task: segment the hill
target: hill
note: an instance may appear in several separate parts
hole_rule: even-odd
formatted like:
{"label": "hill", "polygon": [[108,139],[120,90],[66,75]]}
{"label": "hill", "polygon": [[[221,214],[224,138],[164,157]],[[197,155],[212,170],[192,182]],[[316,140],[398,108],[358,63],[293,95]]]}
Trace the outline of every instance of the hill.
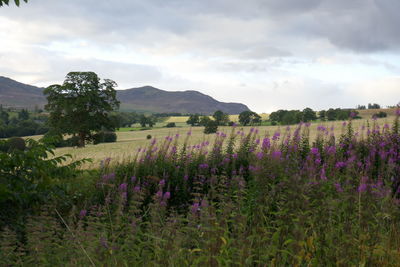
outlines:
{"label": "hill", "polygon": [[233,114],[238,114],[243,111],[250,110],[247,106],[237,103],[226,103],[220,102],[209,96],[196,91],[176,91],[174,92],[161,90],[150,86],[141,87],[118,91],[118,97],[121,102],[121,110],[135,110],[159,112],[159,113],[166,112],[192,113],[209,114],[217,110],[221,110],[226,113]]}
{"label": "hill", "polygon": [[35,106],[42,107],[47,103],[47,101],[43,94],[43,88],[41,88],[21,83],[6,77],[0,76],[0,104],[6,107],[10,107],[23,108],[33,109]]}
{"label": "hill", "polygon": [[[178,91],[174,92],[166,91],[149,86],[117,91],[117,97],[121,102],[121,110],[128,111],[132,111],[155,112],[159,113],[168,112],[191,113],[210,114],[217,110],[221,110],[230,114],[238,114],[243,111],[249,110],[247,106],[237,103],[226,103],[220,102],[209,96],[196,91]],[[6,107],[27,108],[31,109],[35,107],[42,107],[47,103],[46,99],[43,95],[43,88],[27,85],[5,77],[0,76],[0,104]]]}

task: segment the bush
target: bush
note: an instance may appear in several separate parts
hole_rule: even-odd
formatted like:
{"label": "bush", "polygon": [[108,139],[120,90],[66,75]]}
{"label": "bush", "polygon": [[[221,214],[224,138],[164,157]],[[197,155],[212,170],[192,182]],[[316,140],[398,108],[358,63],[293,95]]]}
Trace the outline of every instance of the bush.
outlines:
{"label": "bush", "polygon": [[387,117],[387,113],[382,111],[378,112],[380,113],[376,113],[372,116],[374,117],[379,118],[386,118]]}
{"label": "bush", "polygon": [[7,144],[8,152],[15,151],[15,150],[24,151],[26,148],[26,144],[24,139],[20,137],[13,137],[9,139],[8,138]]}
{"label": "bush", "polygon": [[150,140],[152,137],[149,133],[146,137],[146,139]]}
{"label": "bush", "polygon": [[218,129],[218,123],[216,121],[212,120],[211,120],[207,122],[205,126],[204,133],[207,134],[216,133]]}
{"label": "bush", "polygon": [[116,142],[117,138],[117,136],[115,132],[107,132],[103,131],[98,133],[93,136],[93,142],[94,144],[105,143]]}
{"label": "bush", "polygon": [[176,124],[173,122],[168,123],[165,127],[170,128],[176,127]]}

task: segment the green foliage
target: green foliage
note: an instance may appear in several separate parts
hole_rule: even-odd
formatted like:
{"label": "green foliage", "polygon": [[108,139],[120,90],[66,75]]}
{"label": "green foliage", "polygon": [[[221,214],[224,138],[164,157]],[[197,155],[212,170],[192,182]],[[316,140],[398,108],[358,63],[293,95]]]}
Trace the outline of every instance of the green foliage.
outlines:
{"label": "green foliage", "polygon": [[239,121],[243,126],[250,125],[260,124],[261,122],[261,118],[257,113],[250,111],[244,111],[239,114]]}
{"label": "green foliage", "polygon": [[102,130],[104,128],[108,130],[114,130],[116,126],[115,122],[110,119],[110,112],[118,108],[119,102],[116,98],[116,92],[115,90],[116,84],[113,80],[106,79],[101,83],[99,77],[93,72],[70,72],[67,75],[63,85],[51,85],[44,90],[44,93],[47,97],[48,103],[44,108],[50,112],[49,123],[52,127],[64,134],[77,134],[80,140],[79,146],[84,146],[86,141],[92,140],[93,132]]}
{"label": "green foliage", "polygon": [[87,160],[78,161],[66,165],[60,166],[70,156],[68,155],[57,157],[48,157],[53,154],[51,147],[31,139],[27,139],[27,146],[25,150],[15,149],[11,149],[6,153],[0,153],[0,228],[5,224],[12,222],[16,223],[24,218],[28,214],[34,211],[40,204],[48,201],[57,194],[56,187],[60,179],[71,178],[77,173],[75,168]]}
{"label": "green foliage", "polygon": [[117,140],[117,136],[115,132],[103,131],[102,131],[93,135],[93,142],[94,144],[105,143],[116,142]]}
{"label": "green foliage", "polygon": [[[0,0],[0,7],[2,7],[5,3],[5,5],[9,5],[10,0]],[[19,6],[21,1],[19,0],[14,0],[15,4],[18,6]],[[22,0],[26,3],[29,1],[27,0]]]}
{"label": "green foliage", "polygon": [[220,110],[218,110],[214,112],[213,117],[216,122],[218,126],[226,126],[229,122],[229,114],[225,113]]}
{"label": "green foliage", "polygon": [[207,134],[216,133],[218,129],[218,123],[215,121],[210,119],[206,124],[204,129],[204,133]]}
{"label": "green foliage", "polygon": [[152,137],[149,133],[146,137],[147,140],[150,140]]}
{"label": "green foliage", "polygon": [[370,104],[372,103],[368,103],[368,109],[379,109],[382,107],[378,104],[376,103]]}
{"label": "green foliage", "polygon": [[177,126],[176,125],[175,122],[169,122],[171,123],[167,123],[165,127],[169,128],[173,128]]}
{"label": "green foliage", "polygon": [[23,151],[26,149],[26,144],[24,139],[20,137],[12,137],[7,140],[7,145],[8,151],[6,152],[12,152],[16,150]]}
{"label": "green foliage", "polygon": [[200,118],[198,114],[192,114],[188,117],[190,118],[186,121],[186,124],[193,126],[195,126],[199,125],[200,121]]}
{"label": "green foliage", "polygon": [[382,111],[379,112],[374,114],[373,117],[380,118],[386,118],[387,117],[387,113]]}

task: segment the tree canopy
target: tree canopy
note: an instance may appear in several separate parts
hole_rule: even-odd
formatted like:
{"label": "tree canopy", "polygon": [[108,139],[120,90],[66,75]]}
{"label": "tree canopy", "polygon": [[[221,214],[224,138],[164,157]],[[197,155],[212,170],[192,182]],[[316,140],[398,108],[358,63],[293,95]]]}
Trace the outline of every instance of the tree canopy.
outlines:
{"label": "tree canopy", "polygon": [[116,98],[116,92],[115,88],[117,85],[113,80],[105,79],[102,83],[96,73],[92,72],[69,72],[62,86],[57,84],[48,87],[43,91],[47,97],[48,103],[44,108],[50,113],[49,120],[49,125],[62,134],[67,134],[78,135],[80,141],[79,146],[84,146],[86,141],[91,141],[95,133],[103,129],[114,130],[116,126],[115,122],[110,119],[110,112],[119,108],[119,102]]}
{"label": "tree canopy", "polygon": [[[9,5],[9,2],[11,1],[7,0],[0,0],[0,7],[4,5]],[[18,6],[19,6],[21,1],[19,0],[14,0],[15,4]],[[22,0],[27,3],[29,1],[27,0]]]}

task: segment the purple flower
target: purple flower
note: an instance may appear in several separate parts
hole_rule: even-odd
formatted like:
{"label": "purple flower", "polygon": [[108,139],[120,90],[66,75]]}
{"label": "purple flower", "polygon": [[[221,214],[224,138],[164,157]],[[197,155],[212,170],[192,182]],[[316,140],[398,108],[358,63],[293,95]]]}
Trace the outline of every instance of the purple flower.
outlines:
{"label": "purple flower", "polygon": [[171,197],[171,193],[169,192],[165,192],[163,196],[164,201],[165,200],[167,200]]}
{"label": "purple flower", "polygon": [[131,179],[131,183],[135,183],[136,179],[136,176],[132,176]]}
{"label": "purple flower", "polygon": [[191,206],[191,212],[193,213],[197,213],[199,210],[199,204],[200,203],[196,202]]}
{"label": "purple flower", "polygon": [[163,193],[160,189],[158,192],[157,190],[156,197],[160,199],[161,199],[163,195]]}
{"label": "purple flower", "polygon": [[343,192],[343,190],[340,184],[341,183],[335,183],[334,185],[336,189],[337,192]]}
{"label": "purple flower", "polygon": [[264,153],[262,152],[258,152],[257,155],[257,157],[260,161],[263,157]]}
{"label": "purple flower", "polygon": [[271,145],[270,143],[270,139],[267,137],[263,139],[262,145],[262,149],[264,150],[269,149]]}
{"label": "purple flower", "polygon": [[335,166],[337,169],[343,168],[347,165],[345,164],[347,163],[340,161],[336,163]]}
{"label": "purple flower", "polygon": [[126,192],[127,190],[127,183],[123,183],[119,185],[119,190],[123,192]]}
{"label": "purple flower", "polygon": [[238,155],[239,154],[236,153],[232,154],[232,157],[235,159],[239,158],[238,157]]}
{"label": "purple flower", "polygon": [[82,219],[87,215],[87,210],[83,209],[84,210],[81,210],[79,214],[79,218]]}
{"label": "purple flower", "polygon": [[357,190],[360,194],[361,193],[365,192],[367,188],[367,184],[363,183],[361,183],[358,188]]}
{"label": "purple flower", "polygon": [[395,115],[396,113],[396,116],[400,116],[400,108],[397,108],[396,111]]}
{"label": "purple flower", "polygon": [[140,192],[141,188],[138,184],[137,186],[134,187],[133,191],[137,193]]}
{"label": "purple flower", "polygon": [[184,180],[187,181],[188,181],[188,177],[189,179],[188,175],[184,175]]}
{"label": "purple flower", "polygon": [[161,179],[163,180],[160,180],[159,185],[160,186],[164,186],[166,182],[165,179]]}
{"label": "purple flower", "polygon": [[193,131],[188,131],[187,134],[189,136],[191,136],[192,132]]}
{"label": "purple flower", "polygon": [[314,147],[312,148],[311,148],[310,152],[312,153],[310,154],[317,155],[319,154],[319,152],[318,148]]}
{"label": "purple flower", "polygon": [[203,163],[199,164],[199,166],[200,169],[205,169],[209,168],[209,165],[206,163]]}
{"label": "purple flower", "polygon": [[275,132],[272,138],[272,140],[275,140],[273,141],[279,140],[280,134],[280,132]]}
{"label": "purple flower", "polygon": [[155,145],[157,141],[155,137],[151,142],[151,145]]}
{"label": "purple flower", "polygon": [[275,151],[272,153],[272,157],[276,159],[280,159],[282,154],[282,152],[280,151]]}

